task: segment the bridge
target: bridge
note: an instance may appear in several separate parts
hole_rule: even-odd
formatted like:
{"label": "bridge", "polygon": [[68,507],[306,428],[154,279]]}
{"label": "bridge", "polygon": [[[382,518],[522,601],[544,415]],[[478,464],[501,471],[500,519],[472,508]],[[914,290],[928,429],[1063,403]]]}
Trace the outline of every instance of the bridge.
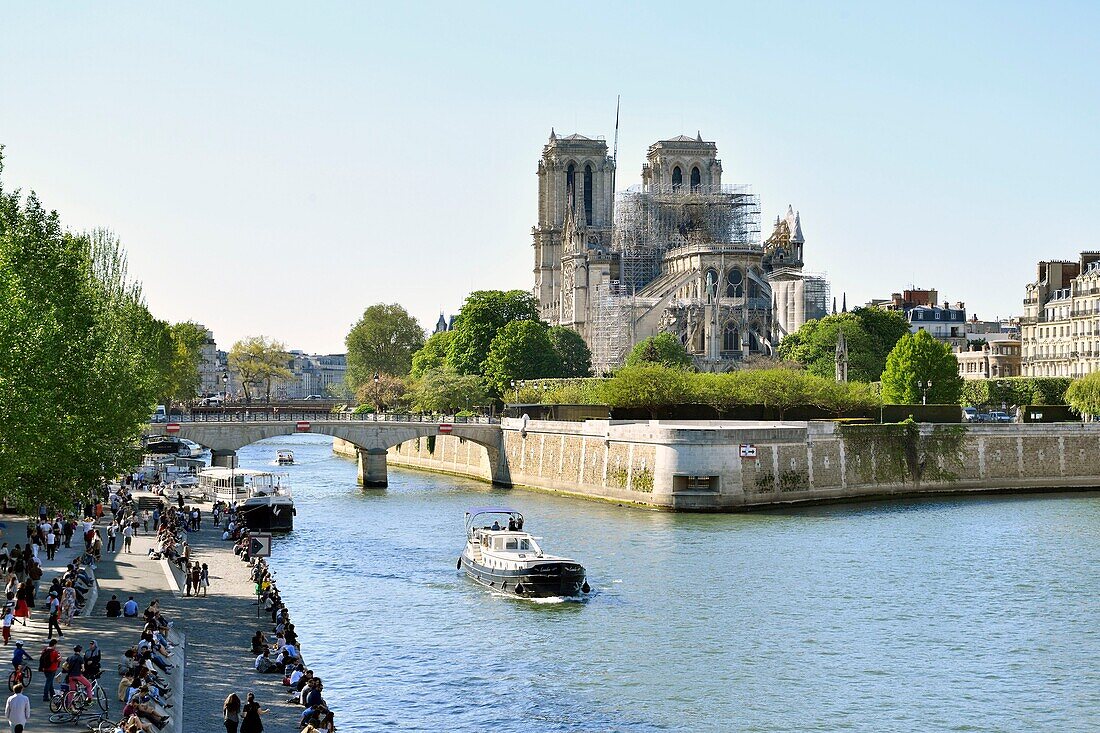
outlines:
{"label": "bridge", "polygon": [[147,435],[168,434],[191,440],[210,449],[214,466],[236,467],[238,449],[264,439],[301,433],[323,434],[342,439],[355,446],[358,457],[358,480],[365,487],[385,487],[387,483],[387,452],[390,447],[422,437],[448,435],[471,441],[486,448],[494,484],[510,485],[510,478],[504,458],[502,431],[499,424],[486,417],[469,418],[408,415],[391,415],[340,413],[330,415],[284,411],[257,410],[234,413],[208,413],[183,416],[168,423],[149,424]]}

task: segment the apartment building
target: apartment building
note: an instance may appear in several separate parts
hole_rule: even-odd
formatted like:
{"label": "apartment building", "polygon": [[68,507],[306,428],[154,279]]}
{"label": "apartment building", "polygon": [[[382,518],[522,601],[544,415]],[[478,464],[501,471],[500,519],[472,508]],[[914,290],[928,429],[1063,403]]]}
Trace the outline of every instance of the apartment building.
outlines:
{"label": "apartment building", "polygon": [[1021,319],[1022,369],[1024,376],[1048,376],[1077,377],[1100,370],[1100,252],[1082,252],[1078,261],[1043,261],[1038,263],[1036,281],[1026,284],[1023,315]]}

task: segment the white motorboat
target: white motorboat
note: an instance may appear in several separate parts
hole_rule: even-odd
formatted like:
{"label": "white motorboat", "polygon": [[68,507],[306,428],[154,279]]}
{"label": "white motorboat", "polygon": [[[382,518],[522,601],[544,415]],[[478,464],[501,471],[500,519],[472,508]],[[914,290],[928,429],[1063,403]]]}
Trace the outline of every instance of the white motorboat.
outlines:
{"label": "white motorboat", "polygon": [[523,530],[524,517],[518,512],[504,507],[479,507],[466,512],[466,524],[467,543],[458,561],[458,567],[476,582],[495,590],[523,597],[566,597],[591,592],[584,567],[575,560],[546,554],[539,545],[536,538]]}
{"label": "white motorboat", "polygon": [[279,465],[294,465],[295,460],[293,451],[287,450],[278,450],[276,456],[276,463]]}
{"label": "white motorboat", "polygon": [[235,502],[247,527],[252,530],[275,531],[289,531],[293,529],[293,518],[295,511],[290,491],[284,480],[285,476],[262,471],[216,467],[203,470],[198,473],[200,490],[208,491],[215,501]]}

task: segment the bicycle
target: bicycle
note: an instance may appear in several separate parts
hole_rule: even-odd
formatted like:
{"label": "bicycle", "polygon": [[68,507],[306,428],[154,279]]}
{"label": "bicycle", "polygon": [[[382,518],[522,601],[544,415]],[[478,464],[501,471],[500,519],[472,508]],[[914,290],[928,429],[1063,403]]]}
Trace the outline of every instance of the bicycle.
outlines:
{"label": "bicycle", "polygon": [[[99,719],[104,718],[109,710],[109,702],[107,694],[99,683],[98,674],[92,681],[92,693],[90,697],[82,685],[76,685],[75,689],[67,682],[63,682],[60,686],[60,691],[55,693],[48,704],[51,711],[51,722],[73,722],[79,718],[94,715]],[[90,713],[86,712],[93,702],[99,707],[100,713]],[[60,719],[55,721],[54,716]]]}
{"label": "bicycle", "polygon": [[9,675],[8,680],[8,688],[9,692],[14,691],[15,684],[22,684],[24,688],[28,687],[32,679],[33,673],[29,665],[25,664],[21,664],[18,668],[14,669]]}

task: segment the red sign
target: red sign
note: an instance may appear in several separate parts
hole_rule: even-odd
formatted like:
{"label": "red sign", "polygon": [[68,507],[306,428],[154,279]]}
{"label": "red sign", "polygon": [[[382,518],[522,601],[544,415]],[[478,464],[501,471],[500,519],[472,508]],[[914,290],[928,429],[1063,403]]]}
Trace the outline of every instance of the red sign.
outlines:
{"label": "red sign", "polygon": [[439,427],[439,433],[444,435],[452,433],[453,426],[450,424],[441,424]]}
{"label": "red sign", "polygon": [[302,420],[297,422],[296,427],[297,432],[309,432],[311,427],[311,422]]}
{"label": "red sign", "polygon": [[179,423],[168,423],[165,428],[167,433],[171,435],[177,434],[180,431],[181,427]]}

